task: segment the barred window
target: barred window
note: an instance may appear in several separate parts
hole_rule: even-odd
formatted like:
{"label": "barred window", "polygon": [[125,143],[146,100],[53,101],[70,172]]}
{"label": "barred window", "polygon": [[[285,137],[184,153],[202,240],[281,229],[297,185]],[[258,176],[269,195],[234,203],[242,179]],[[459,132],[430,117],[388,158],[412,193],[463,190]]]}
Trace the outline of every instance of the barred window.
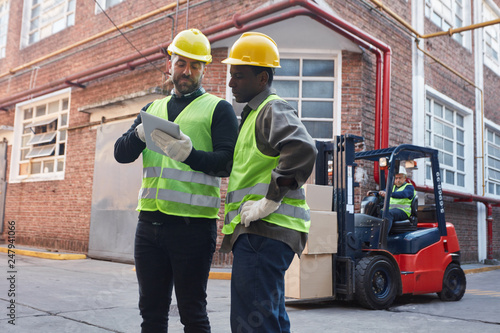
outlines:
{"label": "barred window", "polygon": [[75,12],[76,0],[25,0],[25,6],[29,9],[26,11],[27,15],[23,23],[25,32],[23,35],[23,45],[26,46],[33,44],[66,28],[75,24]]}
{"label": "barred window", "polygon": [[486,154],[487,154],[486,159],[486,191],[487,193],[500,196],[500,133],[487,128],[486,133],[486,147],[487,145]]}
{"label": "barred window", "polygon": [[36,180],[59,179],[63,176],[65,165],[67,134],[69,110],[69,91],[39,99],[18,105],[17,108],[14,130],[15,140],[13,146],[13,151],[11,180],[22,180],[28,178],[31,180]]}
{"label": "barred window", "polygon": [[[500,73],[500,24],[495,24],[483,28],[483,44],[484,60],[485,64],[498,73]],[[500,9],[496,8],[496,11],[485,2],[483,2],[483,20],[484,22],[498,19],[500,16],[498,13]]]}
{"label": "barred window", "polygon": [[[466,188],[466,148],[467,144],[465,138],[465,117],[454,109],[437,100],[428,97],[426,100],[426,115],[425,126],[426,130],[425,141],[425,145],[435,148],[439,151],[438,155],[440,164],[441,172],[443,176],[442,180],[443,184],[462,188]],[[431,179],[430,164],[426,166],[426,179]]]}
{"label": "barred window", "polygon": [[[459,28],[465,26],[465,21],[468,14],[465,5],[464,0],[425,0],[425,16],[429,18],[433,23],[440,27],[443,31],[447,31],[451,28]],[[465,46],[465,32],[453,34],[453,38],[462,45]]]}

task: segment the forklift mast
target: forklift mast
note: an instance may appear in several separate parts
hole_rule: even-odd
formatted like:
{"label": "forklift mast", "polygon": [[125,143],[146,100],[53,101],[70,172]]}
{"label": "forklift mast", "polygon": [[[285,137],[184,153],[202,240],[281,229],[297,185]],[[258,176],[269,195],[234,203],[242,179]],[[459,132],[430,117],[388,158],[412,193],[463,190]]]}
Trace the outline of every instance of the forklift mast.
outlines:
{"label": "forklift mast", "polygon": [[364,140],[362,137],[348,134],[340,136],[336,136],[332,142],[323,142],[317,141],[316,145],[318,152],[316,166],[316,185],[329,185],[328,172],[328,161],[332,160],[332,178],[333,194],[332,211],[337,212],[338,222],[338,249],[337,253],[333,258],[333,267],[334,275],[333,282],[334,292],[337,298],[348,300],[352,299],[354,294],[354,273],[356,252],[360,251],[359,244],[355,237],[354,222],[354,170],[356,165],[355,160],[355,144]]}

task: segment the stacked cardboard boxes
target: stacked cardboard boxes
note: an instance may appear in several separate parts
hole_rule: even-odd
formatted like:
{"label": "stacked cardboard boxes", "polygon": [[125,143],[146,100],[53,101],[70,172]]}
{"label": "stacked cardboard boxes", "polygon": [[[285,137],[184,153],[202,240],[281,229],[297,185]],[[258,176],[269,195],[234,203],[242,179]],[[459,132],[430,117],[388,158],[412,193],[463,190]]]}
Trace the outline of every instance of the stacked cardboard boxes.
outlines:
{"label": "stacked cardboard boxes", "polygon": [[285,297],[300,299],[329,297],[333,296],[332,287],[332,254],[337,253],[338,238],[337,221],[337,216],[336,212],[332,212],[332,206],[333,188],[330,186],[307,184],[305,186],[306,199],[311,211],[311,223],[309,234],[308,241],[300,259],[296,255],[285,275]]}

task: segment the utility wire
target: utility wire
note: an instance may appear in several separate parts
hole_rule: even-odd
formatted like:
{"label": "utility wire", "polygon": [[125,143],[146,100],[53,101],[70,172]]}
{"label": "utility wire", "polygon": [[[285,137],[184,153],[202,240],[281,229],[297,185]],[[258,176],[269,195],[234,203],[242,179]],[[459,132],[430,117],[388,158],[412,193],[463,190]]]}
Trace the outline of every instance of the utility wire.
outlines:
{"label": "utility wire", "polygon": [[113,20],[102,7],[98,1],[99,0],[93,0],[108,19],[114,26],[122,36],[136,51],[140,56],[147,60],[148,63],[161,73],[165,78],[167,74],[151,62],[146,56],[142,54],[140,50],[132,43],[115,23]]}

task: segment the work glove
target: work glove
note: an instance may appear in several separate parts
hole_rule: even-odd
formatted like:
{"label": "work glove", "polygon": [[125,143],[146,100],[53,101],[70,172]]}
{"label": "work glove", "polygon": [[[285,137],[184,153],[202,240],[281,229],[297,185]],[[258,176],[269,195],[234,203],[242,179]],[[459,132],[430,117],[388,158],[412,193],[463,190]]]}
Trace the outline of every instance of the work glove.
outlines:
{"label": "work glove", "polygon": [[145,134],[143,126],[143,124],[142,123],[135,127],[134,131],[137,138],[144,142],[146,141]]}
{"label": "work glove", "polygon": [[277,202],[264,198],[257,201],[248,201],[244,203],[241,209],[240,214],[241,218],[241,222],[245,227],[249,226],[251,222],[266,217],[272,213],[277,210],[280,205],[280,202]]}
{"label": "work glove", "polygon": [[151,132],[151,137],[154,143],[169,157],[175,160],[180,162],[184,162],[192,151],[192,143],[190,138],[181,131],[180,132],[181,139],[177,139],[166,133],[160,130],[156,129]]}

